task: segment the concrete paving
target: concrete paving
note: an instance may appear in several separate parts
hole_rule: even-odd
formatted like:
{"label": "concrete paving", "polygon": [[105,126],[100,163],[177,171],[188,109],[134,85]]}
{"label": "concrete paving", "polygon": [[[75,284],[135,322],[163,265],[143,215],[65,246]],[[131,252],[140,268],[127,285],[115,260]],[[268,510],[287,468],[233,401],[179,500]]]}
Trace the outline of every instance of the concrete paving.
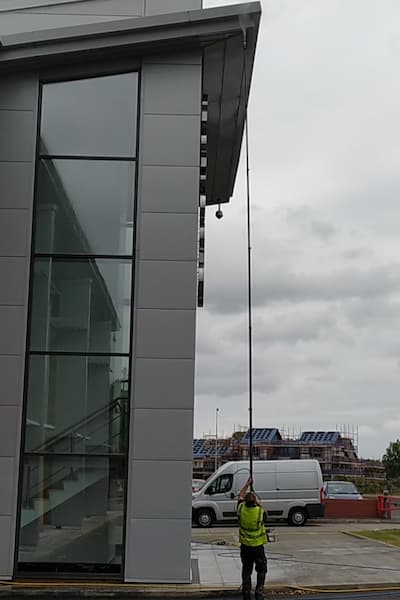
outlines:
{"label": "concrete paving", "polygon": [[[361,523],[342,523],[311,524],[301,528],[282,526],[273,527],[279,541],[267,544],[266,551],[268,559],[268,586],[293,586],[318,588],[328,586],[336,587],[362,585],[394,584],[400,586],[400,549],[368,539],[360,539],[348,534],[352,531],[367,529],[400,528],[399,524],[377,522]],[[198,562],[200,584],[207,586],[239,587],[241,569],[236,528],[212,528],[207,530],[193,529],[193,556]]]}

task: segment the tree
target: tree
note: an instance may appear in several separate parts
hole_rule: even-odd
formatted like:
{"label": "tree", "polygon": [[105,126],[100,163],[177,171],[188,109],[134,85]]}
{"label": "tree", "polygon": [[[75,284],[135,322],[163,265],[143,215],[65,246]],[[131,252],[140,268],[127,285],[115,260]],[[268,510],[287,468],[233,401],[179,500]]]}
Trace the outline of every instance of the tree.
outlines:
{"label": "tree", "polygon": [[395,441],[390,443],[388,448],[387,448],[382,460],[385,468],[387,478],[391,480],[395,479],[400,477],[400,440],[398,439]]}

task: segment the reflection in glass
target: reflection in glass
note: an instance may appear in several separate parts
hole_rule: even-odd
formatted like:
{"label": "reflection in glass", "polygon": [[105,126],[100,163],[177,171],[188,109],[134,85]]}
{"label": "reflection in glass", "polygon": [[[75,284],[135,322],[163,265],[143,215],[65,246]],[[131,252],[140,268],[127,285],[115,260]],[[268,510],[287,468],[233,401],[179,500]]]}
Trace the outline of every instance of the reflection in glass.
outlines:
{"label": "reflection in glass", "polygon": [[42,160],[40,162],[37,180],[35,246],[35,252],[48,253],[105,254],[132,254],[133,203],[134,185],[134,163],[113,161],[91,160]]}
{"label": "reflection in glass", "polygon": [[47,84],[43,86],[42,101],[41,152],[47,154],[73,156],[109,156],[134,157],[136,146],[136,130],[138,77],[136,72],[123,74]]}
{"label": "reflection in glass", "polygon": [[31,324],[31,345],[30,350],[43,352],[50,351],[68,352],[129,353],[131,305],[131,262],[112,259],[88,259],[70,260],[51,258],[36,258],[34,267]]}
{"label": "reflection in glass", "polygon": [[95,453],[123,453],[127,451],[127,417],[129,357],[89,356],[31,355],[29,364],[28,391],[26,419],[25,452],[85,453],[89,455]]}
{"label": "reflection in glass", "polygon": [[51,563],[57,563],[57,570],[96,571],[100,565],[107,565],[109,571],[120,572],[123,535],[123,516],[124,496],[126,484],[125,477],[126,460],[124,456],[51,456],[38,453],[30,453],[24,457],[21,505],[19,553],[19,569],[32,570],[37,562],[51,570]]}

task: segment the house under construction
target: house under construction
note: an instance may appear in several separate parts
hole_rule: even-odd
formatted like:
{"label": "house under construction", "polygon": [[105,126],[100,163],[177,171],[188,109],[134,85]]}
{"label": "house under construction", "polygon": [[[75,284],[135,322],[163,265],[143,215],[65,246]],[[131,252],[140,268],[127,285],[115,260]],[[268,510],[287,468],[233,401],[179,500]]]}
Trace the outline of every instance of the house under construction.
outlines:
{"label": "house under construction", "polygon": [[[309,459],[314,459],[319,461],[324,479],[339,479],[345,477],[357,478],[362,477],[378,480],[383,480],[384,476],[383,467],[379,461],[358,459],[356,430],[332,431],[305,431],[296,437],[288,437],[284,435],[276,428],[254,428],[252,434],[253,456],[254,460]],[[195,439],[193,446],[193,477],[206,478],[220,465],[231,460],[246,460],[249,456],[250,430],[242,432],[235,432],[230,438],[222,439],[211,438]]]}

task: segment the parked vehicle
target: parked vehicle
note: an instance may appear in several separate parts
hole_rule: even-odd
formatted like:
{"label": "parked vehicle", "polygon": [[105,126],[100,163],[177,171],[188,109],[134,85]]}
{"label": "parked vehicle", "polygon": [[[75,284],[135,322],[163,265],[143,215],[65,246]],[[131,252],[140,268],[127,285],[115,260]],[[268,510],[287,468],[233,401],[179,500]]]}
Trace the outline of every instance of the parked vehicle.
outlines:
{"label": "parked vehicle", "polygon": [[202,479],[198,479],[194,478],[196,479],[192,479],[192,493],[196,493],[197,492],[201,489],[205,482],[206,481]]}
{"label": "parked vehicle", "polygon": [[[286,519],[290,525],[300,526],[305,524],[308,518],[322,517],[324,513],[323,498],[323,481],[319,463],[315,460],[273,460],[271,461],[254,461],[253,467],[254,488],[267,511],[267,519]],[[249,476],[249,461],[237,461],[227,463],[220,467],[206,482],[199,492],[195,493],[192,500],[192,518],[201,527],[211,527],[214,523],[235,519],[238,494]]]}
{"label": "parked vehicle", "polygon": [[324,483],[324,494],[325,498],[330,499],[344,499],[351,500],[349,499],[360,500],[363,498],[362,496],[354,484],[355,483],[344,481],[328,481]]}

